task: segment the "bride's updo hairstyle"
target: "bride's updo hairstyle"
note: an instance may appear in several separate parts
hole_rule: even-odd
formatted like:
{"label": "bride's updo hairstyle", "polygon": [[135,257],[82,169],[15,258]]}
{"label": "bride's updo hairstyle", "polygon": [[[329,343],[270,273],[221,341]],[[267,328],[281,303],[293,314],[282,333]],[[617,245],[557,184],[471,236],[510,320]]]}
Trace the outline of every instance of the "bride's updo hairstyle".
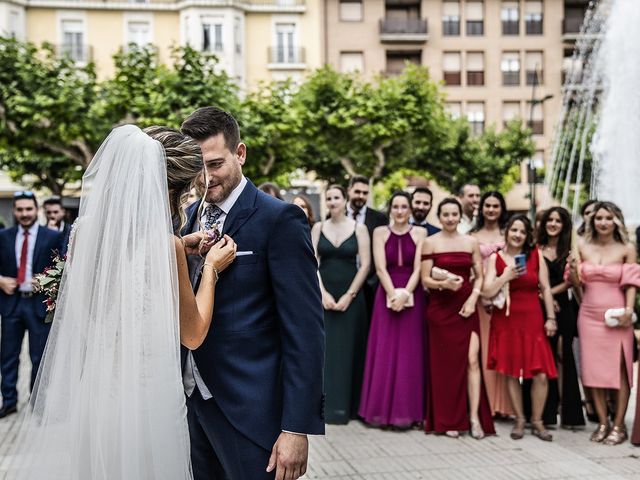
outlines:
{"label": "bride's updo hairstyle", "polygon": [[160,143],[164,147],[167,166],[167,176],[169,195],[169,200],[172,217],[176,220],[175,225],[179,227],[177,231],[181,230],[186,223],[186,216],[181,206],[187,201],[189,193],[195,185],[198,178],[204,171],[201,149],[194,139],[173,129],[162,126],[152,126],[142,130],[149,136]]}

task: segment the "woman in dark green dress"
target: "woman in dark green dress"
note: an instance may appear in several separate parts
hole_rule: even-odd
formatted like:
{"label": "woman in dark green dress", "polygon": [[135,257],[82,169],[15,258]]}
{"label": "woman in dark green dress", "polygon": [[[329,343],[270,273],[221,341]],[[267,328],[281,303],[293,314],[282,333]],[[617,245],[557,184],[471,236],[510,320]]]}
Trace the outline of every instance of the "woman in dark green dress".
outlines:
{"label": "woman in dark green dress", "polygon": [[326,190],[326,205],[329,212],[328,220],[314,224],[312,232],[313,241],[319,264],[320,283],[323,301],[326,342],[325,365],[325,390],[326,394],[325,419],[327,423],[345,424],[356,415],[364,366],[359,351],[367,341],[366,323],[366,307],[363,294],[360,290],[368,274],[370,263],[370,241],[367,229],[346,216],[346,192],[341,186],[333,185]]}

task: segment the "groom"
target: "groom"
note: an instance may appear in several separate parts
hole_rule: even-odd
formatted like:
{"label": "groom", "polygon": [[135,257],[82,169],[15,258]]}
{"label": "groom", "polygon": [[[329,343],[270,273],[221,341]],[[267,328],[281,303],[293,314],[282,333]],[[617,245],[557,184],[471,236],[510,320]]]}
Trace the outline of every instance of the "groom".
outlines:
{"label": "groom", "polygon": [[[204,207],[198,219],[198,201],[187,210],[189,221],[183,233],[197,232],[199,220],[207,229],[217,224],[223,234],[231,236],[238,245],[237,259],[221,275],[216,287],[214,311],[211,328],[203,345],[193,352],[183,351],[183,378],[187,400],[194,480],[224,480],[296,479],[306,472],[308,449],[307,434],[324,434],[322,380],[324,349],[323,313],[315,260],[307,221],[301,209],[264,194],[243,176],[242,167],[246,159],[246,146],[241,142],[238,124],[230,114],[214,107],[204,107],[191,114],[182,125],[182,132],[195,139],[201,146],[208,182]],[[196,284],[199,280],[197,256],[191,264]]]}

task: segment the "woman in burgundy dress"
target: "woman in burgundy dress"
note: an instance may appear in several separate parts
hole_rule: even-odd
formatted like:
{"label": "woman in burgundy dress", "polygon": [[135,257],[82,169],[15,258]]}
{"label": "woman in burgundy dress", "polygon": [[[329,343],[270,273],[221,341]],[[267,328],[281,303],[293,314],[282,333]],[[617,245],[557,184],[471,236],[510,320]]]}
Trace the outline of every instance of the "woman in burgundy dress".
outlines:
{"label": "woman in burgundy dress", "polygon": [[[548,379],[557,377],[554,358],[546,336],[555,335],[557,326],[546,263],[543,256],[533,244],[533,228],[525,215],[514,215],[507,224],[505,237],[506,245],[503,250],[491,256],[488,263],[483,295],[490,298],[507,289],[507,301],[503,309],[494,309],[490,333],[488,367],[507,376],[511,401],[517,417],[510,437],[514,439],[522,439],[525,422],[520,378],[533,379],[531,391],[532,409],[531,421],[533,434],[542,440],[551,441],[553,436],[546,430],[542,421],[542,415],[548,391]],[[525,268],[516,265],[515,257],[524,254],[526,261]],[[539,298],[541,291],[547,315],[546,322],[542,320],[544,316]]]}
{"label": "woman in burgundy dress", "polygon": [[[482,378],[480,359],[479,319],[475,310],[482,283],[482,260],[477,241],[470,236],[458,233],[457,229],[462,213],[462,207],[456,199],[449,198],[442,201],[438,207],[438,216],[443,228],[441,232],[427,238],[423,244],[421,277],[423,285],[431,291],[427,310],[428,336],[428,381],[426,395],[426,411],[425,428],[426,432],[444,433],[451,437],[458,437],[460,431],[470,430],[471,436],[477,439],[496,433]],[[473,270],[474,280],[469,279]]]}

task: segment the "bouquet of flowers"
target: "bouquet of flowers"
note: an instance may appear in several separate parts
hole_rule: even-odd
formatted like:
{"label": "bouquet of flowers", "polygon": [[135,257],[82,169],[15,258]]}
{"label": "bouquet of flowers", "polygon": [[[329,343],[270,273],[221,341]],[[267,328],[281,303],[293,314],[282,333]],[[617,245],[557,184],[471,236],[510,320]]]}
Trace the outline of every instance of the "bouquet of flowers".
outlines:
{"label": "bouquet of flowers", "polygon": [[46,296],[45,302],[47,315],[46,314],[45,323],[49,323],[53,321],[59,289],[63,273],[67,260],[66,256],[55,255],[52,266],[47,268],[40,274],[35,275],[35,292],[42,293]]}

